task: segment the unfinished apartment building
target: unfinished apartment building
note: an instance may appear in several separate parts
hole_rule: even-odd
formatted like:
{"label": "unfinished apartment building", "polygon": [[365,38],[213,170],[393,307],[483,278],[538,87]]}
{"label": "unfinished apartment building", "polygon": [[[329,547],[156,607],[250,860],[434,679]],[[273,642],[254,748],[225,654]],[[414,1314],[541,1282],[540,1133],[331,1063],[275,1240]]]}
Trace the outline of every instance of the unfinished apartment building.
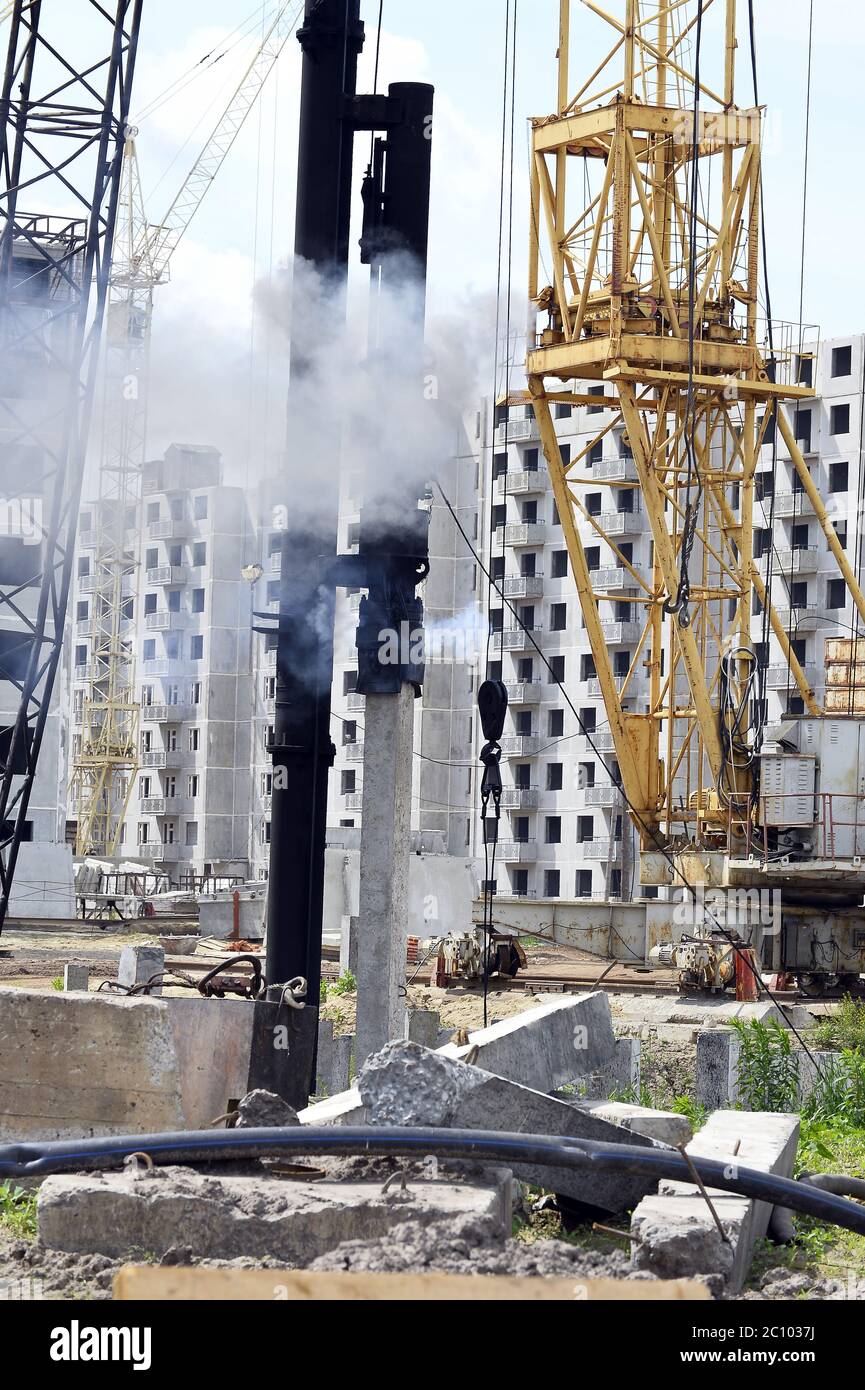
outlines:
{"label": "unfinished apartment building", "polygon": [[[216,450],[174,445],[161,461],[149,463],[142,474],[142,497],[128,523],[136,538],[138,575],[129,577],[128,638],[134,649],[140,704],[140,770],[131,787],[127,815],[121,833],[120,854],[163,869],[176,884],[190,886],[206,877],[246,877],[250,853],[250,778],[236,774],[250,765],[253,694],[250,590],[241,576],[250,542],[244,490],[222,483],[222,462]],[[91,656],[92,551],[96,534],[95,506],[81,514],[72,636],[72,759],[79,751]]]}
{"label": "unfinished apartment building", "polygon": [[[617,784],[613,745],[536,426],[530,407],[492,408],[485,402],[479,414],[475,450],[482,460],[490,521],[484,516],[484,557],[520,622],[494,592],[488,606],[493,635],[492,677],[504,680],[511,700],[504,747],[504,823],[497,855],[498,892],[543,898],[629,899],[656,893],[640,888],[633,833]],[[771,549],[773,602],[818,699],[824,694],[824,641],[857,630],[847,592],[779,433],[767,431],[756,476],[755,551],[764,572]],[[861,575],[862,433],[865,337],[828,341],[801,358],[800,379],[816,388],[817,398],[792,412],[796,431],[830,518]],[[581,493],[586,508],[636,568],[646,572],[652,564],[652,542],[626,434],[604,397],[604,386],[588,383],[581,388],[598,400],[589,407],[554,407],[564,460],[579,459],[578,473],[597,484]],[[603,626],[621,689],[631,670],[644,624],[631,576],[586,519],[579,528],[597,590],[616,597],[600,605]],[[755,608],[751,635],[766,670],[763,713],[768,723],[804,709],[775,638]],[[637,712],[647,709],[646,673],[639,661],[625,688],[625,708]],[[556,682],[561,681],[603,761],[596,756]],[[475,853],[482,853],[478,830],[473,831]]]}

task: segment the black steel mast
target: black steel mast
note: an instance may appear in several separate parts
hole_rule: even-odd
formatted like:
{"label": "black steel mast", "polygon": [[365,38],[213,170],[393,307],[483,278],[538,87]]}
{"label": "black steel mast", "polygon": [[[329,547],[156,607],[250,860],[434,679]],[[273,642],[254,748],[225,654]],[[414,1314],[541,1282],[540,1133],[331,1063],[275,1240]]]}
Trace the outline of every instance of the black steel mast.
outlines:
{"label": "black steel mast", "polygon": [[[295,313],[291,333],[291,381],[288,407],[287,528],[282,539],[282,580],[277,655],[270,863],[267,918],[267,980],[276,984],[300,976],[307,978],[309,1004],[317,1005],[319,997],[328,777],[335,755],[330,735],[335,590],[327,574],[337,554],[339,501],[338,430],[322,409],[317,439],[304,432],[301,458],[292,443],[292,400],[303,390],[312,344],[305,336],[326,334],[328,324],[305,322]],[[295,285],[301,261],[309,263],[324,279],[322,302],[334,317],[343,316],[348,273],[354,132],[346,116],[346,100],[356,96],[358,58],[364,39],[359,0],[307,0],[305,22],[299,34],[303,55],[295,246]],[[304,510],[304,483],[308,470],[315,468],[317,484],[314,512]]]}

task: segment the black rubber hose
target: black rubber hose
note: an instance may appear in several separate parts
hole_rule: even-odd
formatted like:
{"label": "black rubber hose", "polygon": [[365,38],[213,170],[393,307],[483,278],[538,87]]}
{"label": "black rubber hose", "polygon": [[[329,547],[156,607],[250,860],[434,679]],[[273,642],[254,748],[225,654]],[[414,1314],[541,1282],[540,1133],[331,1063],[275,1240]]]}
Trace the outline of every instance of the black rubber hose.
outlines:
{"label": "black rubber hose", "polygon": [[854,1198],[865,1202],[865,1180],[847,1175],[819,1174],[802,1173],[799,1179],[802,1183],[818,1189],[838,1196]]}
{"label": "black rubber hose", "polygon": [[[531,1164],[588,1172],[597,1171],[690,1182],[694,1181],[688,1162],[673,1149],[639,1147],[576,1139],[498,1132],[428,1128],[327,1127],[297,1126],[289,1128],[183,1132],[109,1137],[74,1141],[15,1143],[0,1146],[0,1177],[30,1177],[74,1171],[118,1168],[132,1154],[145,1152],[156,1165],[202,1163],[303,1154],[334,1155],[369,1154],[409,1156],[432,1155],[442,1159]],[[865,1209],[845,1199],[798,1182],[722,1161],[694,1156],[691,1160],[704,1185],[791,1209],[865,1236]]]}

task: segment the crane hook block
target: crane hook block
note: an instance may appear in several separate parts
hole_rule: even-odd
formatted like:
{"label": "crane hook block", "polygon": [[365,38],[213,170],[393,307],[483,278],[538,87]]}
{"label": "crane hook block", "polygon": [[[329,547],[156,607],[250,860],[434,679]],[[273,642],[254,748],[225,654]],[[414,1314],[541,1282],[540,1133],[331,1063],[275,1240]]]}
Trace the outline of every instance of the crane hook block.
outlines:
{"label": "crane hook block", "polygon": [[507,690],[503,682],[490,680],[485,682],[480,688],[478,695],[478,706],[484,737],[489,742],[498,743],[502,736],[508,705],[508,697]]}

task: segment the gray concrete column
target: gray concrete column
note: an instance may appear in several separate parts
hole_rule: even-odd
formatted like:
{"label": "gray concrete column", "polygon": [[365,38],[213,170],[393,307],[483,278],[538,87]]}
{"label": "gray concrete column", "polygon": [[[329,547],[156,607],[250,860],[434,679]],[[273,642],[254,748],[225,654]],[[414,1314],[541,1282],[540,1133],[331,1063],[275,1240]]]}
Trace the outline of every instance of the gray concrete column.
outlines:
{"label": "gray concrete column", "polygon": [[390,1042],[404,1037],[405,1006],[399,990],[404,987],[408,917],[413,738],[415,698],[414,687],[403,685],[399,695],[370,695],[366,696],[363,807],[361,846],[357,986],[357,1066]]}

